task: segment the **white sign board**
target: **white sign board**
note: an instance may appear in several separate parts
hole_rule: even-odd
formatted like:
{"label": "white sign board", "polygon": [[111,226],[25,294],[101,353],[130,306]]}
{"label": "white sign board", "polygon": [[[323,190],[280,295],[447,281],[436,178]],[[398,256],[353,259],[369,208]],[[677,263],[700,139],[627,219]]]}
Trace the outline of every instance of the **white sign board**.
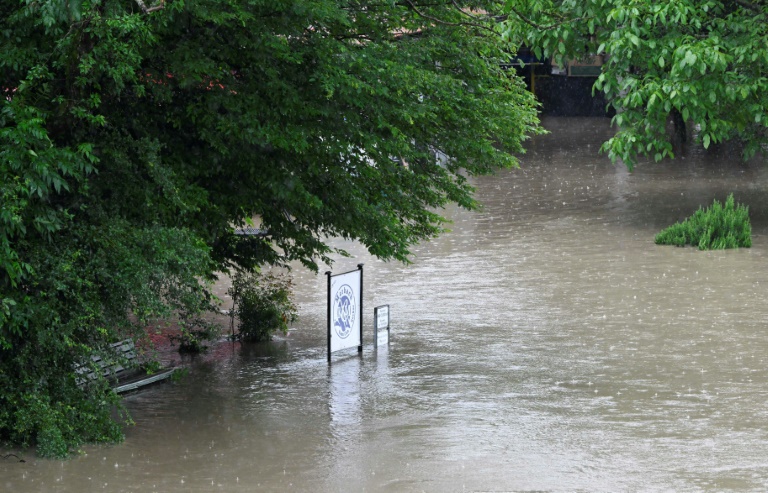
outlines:
{"label": "white sign board", "polygon": [[375,324],[375,341],[376,347],[385,346],[389,343],[389,305],[384,305],[379,307],[375,308],[374,312]]}
{"label": "white sign board", "polygon": [[329,298],[330,307],[329,334],[330,338],[329,351],[333,352],[362,345],[361,336],[361,318],[362,270],[358,270],[330,277]]}

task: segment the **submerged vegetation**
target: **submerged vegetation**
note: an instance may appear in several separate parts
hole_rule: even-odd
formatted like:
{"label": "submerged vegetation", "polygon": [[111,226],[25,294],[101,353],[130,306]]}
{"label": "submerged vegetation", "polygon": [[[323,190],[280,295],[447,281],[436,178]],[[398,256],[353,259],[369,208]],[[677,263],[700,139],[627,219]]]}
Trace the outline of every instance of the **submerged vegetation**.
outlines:
{"label": "submerged vegetation", "polygon": [[232,286],[227,293],[233,299],[233,307],[230,311],[231,325],[234,329],[235,319],[239,320],[237,334],[232,334],[235,338],[244,342],[265,342],[270,340],[275,332],[286,334],[291,323],[295,321],[298,315],[298,309],[293,300],[292,282],[289,277],[240,271],[235,274],[232,282]]}
{"label": "submerged vegetation", "polygon": [[751,247],[751,225],[748,213],[748,208],[742,204],[735,204],[733,194],[730,194],[723,205],[716,199],[711,206],[706,209],[699,208],[691,217],[682,222],[677,223],[661,231],[655,238],[655,244],[683,246],[688,245],[697,246],[701,250],[710,250],[747,247]]}

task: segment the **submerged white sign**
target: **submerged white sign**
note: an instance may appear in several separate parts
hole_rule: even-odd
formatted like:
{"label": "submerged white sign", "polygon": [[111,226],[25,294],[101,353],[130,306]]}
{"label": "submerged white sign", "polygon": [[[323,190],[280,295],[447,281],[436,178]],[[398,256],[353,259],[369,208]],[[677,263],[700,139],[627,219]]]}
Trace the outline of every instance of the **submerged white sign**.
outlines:
{"label": "submerged white sign", "polygon": [[381,347],[387,345],[389,342],[389,305],[385,305],[375,308],[375,341],[376,347]]}
{"label": "submerged white sign", "polygon": [[333,352],[348,348],[360,346],[362,342],[360,337],[361,280],[362,271],[358,270],[331,277],[329,298],[330,306],[330,343],[329,351]]}

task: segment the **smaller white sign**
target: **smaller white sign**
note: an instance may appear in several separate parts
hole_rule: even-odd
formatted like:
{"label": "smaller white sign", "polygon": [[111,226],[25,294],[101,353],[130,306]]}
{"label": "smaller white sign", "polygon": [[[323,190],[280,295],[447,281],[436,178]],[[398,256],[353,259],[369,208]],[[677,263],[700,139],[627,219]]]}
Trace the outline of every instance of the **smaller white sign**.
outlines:
{"label": "smaller white sign", "polygon": [[377,328],[381,329],[389,327],[389,305],[378,307],[377,312]]}
{"label": "smaller white sign", "polygon": [[377,348],[386,346],[389,342],[389,330],[387,329],[382,329],[377,332],[376,345]]}
{"label": "smaller white sign", "polygon": [[375,341],[376,347],[385,346],[389,343],[389,305],[386,305],[375,308]]}

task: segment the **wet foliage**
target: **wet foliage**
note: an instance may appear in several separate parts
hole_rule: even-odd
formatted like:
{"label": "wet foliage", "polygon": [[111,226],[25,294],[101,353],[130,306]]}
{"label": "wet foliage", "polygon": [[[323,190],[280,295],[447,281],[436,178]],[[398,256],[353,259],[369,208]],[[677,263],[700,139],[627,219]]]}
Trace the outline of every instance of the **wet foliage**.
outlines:
{"label": "wet foliage", "polygon": [[279,332],[285,334],[298,315],[298,308],[294,302],[291,279],[286,275],[261,274],[251,272],[239,271],[234,276],[232,286],[226,293],[233,299],[233,307],[230,311],[230,318],[233,329],[237,319],[237,332],[233,334],[235,338],[244,342],[265,342],[271,340],[274,333]]}
{"label": "wet foliage", "polygon": [[[411,245],[441,234],[446,223],[438,211],[449,203],[476,208],[467,177],[514,165],[523,140],[538,129],[535,100],[516,76],[498,67],[508,54],[498,35],[495,1],[472,2],[473,14],[450,3],[341,1],[283,2],[203,0],[194,2],[113,0],[73,1],[0,1],[0,427],[0,440],[34,447],[42,455],[60,457],[86,441],[115,441],[122,435],[111,415],[118,400],[107,383],[79,386],[73,369],[96,353],[109,358],[109,343],[142,336],[145,327],[157,320],[180,317],[186,347],[197,349],[207,330],[197,322],[212,303],[206,286],[217,273],[299,261],[313,269],[337,252],[325,242],[330,236],[358,240],[379,258],[408,261]],[[233,231],[257,217],[259,234],[239,237]]]}
{"label": "wet foliage", "polygon": [[[703,147],[727,141],[735,141],[743,145],[743,157],[748,158],[760,151],[768,141],[768,77],[768,46],[764,41],[768,33],[768,3],[751,0],[680,0],[672,2],[658,2],[647,0],[572,1],[552,0],[530,1],[512,0],[505,4],[509,12],[505,34],[511,39],[527,44],[541,58],[550,58],[562,68],[572,61],[598,60],[604,62],[593,89],[602,92],[615,111],[613,121],[619,131],[601,147],[614,160],[622,160],[631,170],[640,155],[657,160],[674,157],[675,140],[685,136],[686,125],[695,130],[692,136]],[[675,132],[668,132],[667,124],[674,121]]]}
{"label": "wet foliage", "polygon": [[731,193],[723,204],[716,200],[711,206],[705,209],[699,208],[690,218],[666,228],[655,237],[655,244],[683,246],[689,245],[696,246],[701,250],[714,250],[747,247],[751,247],[751,225],[747,206],[736,204]]}

